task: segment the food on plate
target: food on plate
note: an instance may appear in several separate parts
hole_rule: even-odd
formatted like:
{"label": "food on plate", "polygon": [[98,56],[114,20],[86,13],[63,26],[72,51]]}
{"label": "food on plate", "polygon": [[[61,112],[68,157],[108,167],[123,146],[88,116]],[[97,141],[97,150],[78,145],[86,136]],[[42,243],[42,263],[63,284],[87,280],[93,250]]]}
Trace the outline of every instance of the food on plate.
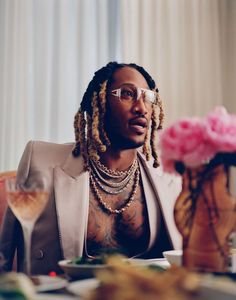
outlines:
{"label": "food on plate", "polygon": [[84,264],[93,265],[97,265],[106,264],[110,257],[115,257],[124,258],[126,257],[121,254],[116,252],[113,251],[115,250],[111,250],[109,251],[107,250],[103,252],[98,256],[94,257],[80,257],[72,259],[71,262],[73,264],[83,265]]}
{"label": "food on plate", "polygon": [[74,264],[82,265],[83,264],[95,265],[100,264],[104,264],[105,262],[105,260],[101,257],[90,258],[86,257],[77,257],[79,258],[75,258],[71,260],[71,263]]}
{"label": "food on plate", "polygon": [[196,299],[197,295],[197,290],[200,283],[200,277],[198,274],[192,273],[181,267],[173,266],[169,269],[163,272],[159,272],[148,268],[142,268],[128,265],[121,260],[115,257],[111,257],[107,262],[107,264],[112,267],[95,273],[100,282],[99,286],[87,295],[86,300],[106,300],[110,299],[115,300],[140,300],[147,299],[152,300],[156,299],[161,300],[172,299],[179,300]]}
{"label": "food on plate", "polygon": [[25,300],[33,300],[35,297],[35,290],[34,286],[32,282],[25,274],[21,273],[10,272],[8,273],[2,273],[0,276],[0,299]]}

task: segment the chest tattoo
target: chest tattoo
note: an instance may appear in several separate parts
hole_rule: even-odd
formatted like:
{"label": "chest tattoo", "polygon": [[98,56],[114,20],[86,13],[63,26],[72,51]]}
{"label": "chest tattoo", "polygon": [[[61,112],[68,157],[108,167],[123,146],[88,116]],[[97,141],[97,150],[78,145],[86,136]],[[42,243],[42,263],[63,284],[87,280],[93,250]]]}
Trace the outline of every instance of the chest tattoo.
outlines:
{"label": "chest tattoo", "polygon": [[[139,185],[133,201],[131,205],[126,210],[119,214],[110,213],[103,209],[103,208],[97,200],[92,190],[90,192],[90,197],[89,212],[87,232],[87,250],[90,255],[96,255],[103,249],[113,249],[124,252],[129,256],[132,256],[145,250],[149,239],[149,230],[147,212],[146,204],[144,195],[141,184]],[[123,206],[131,191],[127,189],[118,195],[110,195],[104,192],[102,196],[105,202],[109,204],[112,209]]]}

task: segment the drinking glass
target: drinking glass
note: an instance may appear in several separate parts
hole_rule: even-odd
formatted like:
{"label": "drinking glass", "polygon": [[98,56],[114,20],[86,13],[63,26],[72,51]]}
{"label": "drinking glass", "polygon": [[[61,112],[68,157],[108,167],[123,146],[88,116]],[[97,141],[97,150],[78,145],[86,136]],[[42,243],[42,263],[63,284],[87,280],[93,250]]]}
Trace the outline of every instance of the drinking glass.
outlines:
{"label": "drinking glass", "polygon": [[29,187],[23,185],[17,184],[15,178],[10,178],[6,180],[5,188],[6,186],[6,193],[8,204],[10,208],[16,217],[19,221],[22,227],[24,238],[25,259],[24,260],[24,268],[27,275],[31,275],[31,241],[32,233],[35,224],[42,212],[45,207],[48,200],[49,192],[44,188],[38,187],[36,183],[33,184]]}

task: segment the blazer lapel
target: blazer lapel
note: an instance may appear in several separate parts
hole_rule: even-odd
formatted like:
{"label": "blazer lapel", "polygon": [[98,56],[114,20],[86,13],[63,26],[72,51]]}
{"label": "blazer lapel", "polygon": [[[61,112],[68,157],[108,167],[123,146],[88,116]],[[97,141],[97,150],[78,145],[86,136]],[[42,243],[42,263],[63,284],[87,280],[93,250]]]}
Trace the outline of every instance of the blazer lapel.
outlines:
{"label": "blazer lapel", "polygon": [[83,170],[83,160],[81,157],[75,158],[70,154],[64,165],[61,167],[57,166],[54,170],[54,189],[59,231],[61,242],[64,258],[68,259],[79,256],[83,254],[85,231],[87,227],[88,210],[89,202],[89,174]]}
{"label": "blazer lapel", "polygon": [[[159,203],[161,211],[162,212],[165,224],[173,245],[175,249],[180,249],[182,246],[182,241],[181,236],[179,232],[176,227],[173,214],[174,210],[174,205],[177,198],[181,190],[181,177],[173,176],[162,171],[161,167],[157,168],[158,169],[153,168],[151,163],[147,163],[144,159],[141,153],[138,153],[140,160],[148,178],[156,195],[156,198],[159,199]],[[150,191],[146,190],[145,195],[147,200],[147,204],[150,222],[150,228],[151,234],[150,239],[150,243],[153,242],[153,238],[155,237],[156,231],[155,227],[157,215],[153,215],[157,212],[157,209],[153,209],[155,204],[148,204],[149,200],[148,199],[149,195],[151,197]],[[146,182],[146,186],[149,184]],[[145,185],[144,188],[145,191]]]}

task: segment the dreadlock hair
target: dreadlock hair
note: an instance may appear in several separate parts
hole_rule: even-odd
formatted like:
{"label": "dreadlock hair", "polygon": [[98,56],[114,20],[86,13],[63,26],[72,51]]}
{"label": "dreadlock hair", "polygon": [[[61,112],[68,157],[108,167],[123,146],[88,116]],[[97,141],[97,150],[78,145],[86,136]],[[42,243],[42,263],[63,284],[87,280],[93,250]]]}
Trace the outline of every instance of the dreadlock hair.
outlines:
{"label": "dreadlock hair", "polygon": [[157,134],[157,130],[162,128],[164,117],[163,107],[162,102],[159,96],[159,91],[154,81],[144,68],[133,63],[129,64],[111,62],[95,72],[93,78],[90,82],[83,96],[80,108],[76,114],[74,120],[75,139],[76,143],[72,153],[75,157],[81,154],[84,160],[84,168],[88,170],[89,162],[89,158],[96,160],[100,159],[99,154],[106,151],[111,144],[104,127],[104,121],[106,110],[106,90],[110,83],[112,83],[114,73],[119,69],[125,67],[130,67],[135,69],[142,74],[147,82],[150,89],[156,91],[156,104],[153,104],[153,109],[151,119],[151,132],[148,131],[144,141],[143,150],[146,160],[150,160],[151,154],[154,159],[153,167],[159,167],[159,161],[157,152],[154,141],[155,141]]}

